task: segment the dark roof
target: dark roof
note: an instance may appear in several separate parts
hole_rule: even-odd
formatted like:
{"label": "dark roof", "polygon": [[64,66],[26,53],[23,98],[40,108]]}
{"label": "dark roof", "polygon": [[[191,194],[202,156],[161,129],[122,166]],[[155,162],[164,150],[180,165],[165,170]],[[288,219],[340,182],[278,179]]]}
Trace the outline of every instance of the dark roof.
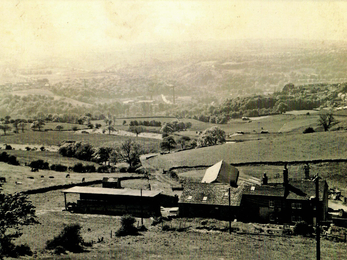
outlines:
{"label": "dark roof", "polygon": [[[255,185],[245,186],[243,193],[245,195],[253,195],[262,196],[279,197],[284,198],[294,200],[306,200],[312,198],[310,197],[315,197],[316,191],[316,185],[314,181],[310,180],[290,180],[288,187],[289,192],[287,197],[285,193],[285,188],[282,183],[273,183],[266,185],[259,186]],[[320,179],[319,186],[319,199],[323,201],[324,192],[326,181]]]}
{"label": "dark roof", "polygon": [[229,187],[231,191],[231,195],[230,204],[232,206],[240,206],[242,196],[242,192],[243,186],[236,187],[230,187],[229,185],[217,183],[213,184],[203,183],[187,183],[184,187],[184,189],[181,196],[180,195],[179,203],[201,204],[216,205],[229,205]]}
{"label": "dark roof", "polygon": [[[140,197],[141,195],[141,190],[129,189],[116,189],[110,188],[90,187],[82,187],[76,186],[66,190],[61,191],[64,193],[68,193],[87,194],[110,195],[132,196],[136,196]],[[142,190],[142,197],[154,197],[161,193],[161,191],[149,190]]]}
{"label": "dark roof", "polygon": [[245,195],[251,195],[266,196],[283,197],[284,195],[284,187],[282,183],[280,184],[271,184],[259,186],[260,185],[250,185],[245,186],[243,193]]}
{"label": "dark roof", "polygon": [[[312,197],[315,197],[316,193],[316,184],[314,181],[310,180],[293,180],[288,183],[293,187],[291,187],[291,191],[287,197],[287,199],[292,199],[296,200],[306,198],[304,199],[308,199]],[[325,185],[326,185],[326,181],[324,180],[320,180],[319,183],[319,200],[323,200]]]}

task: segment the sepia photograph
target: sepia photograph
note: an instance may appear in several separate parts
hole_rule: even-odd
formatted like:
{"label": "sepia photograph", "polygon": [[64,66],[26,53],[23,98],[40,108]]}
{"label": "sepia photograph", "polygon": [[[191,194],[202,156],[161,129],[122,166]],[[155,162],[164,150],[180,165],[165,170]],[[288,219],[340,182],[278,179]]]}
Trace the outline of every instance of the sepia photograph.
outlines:
{"label": "sepia photograph", "polygon": [[0,4],[0,259],[70,259],[75,260],[96,259],[243,260],[248,259],[269,260],[347,259],[347,1],[339,0],[31,0],[2,0]]}

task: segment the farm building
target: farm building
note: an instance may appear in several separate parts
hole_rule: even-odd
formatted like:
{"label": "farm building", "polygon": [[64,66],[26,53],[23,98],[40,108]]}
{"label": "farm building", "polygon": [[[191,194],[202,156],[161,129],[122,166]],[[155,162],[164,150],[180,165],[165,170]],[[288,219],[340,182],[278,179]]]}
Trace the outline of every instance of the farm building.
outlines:
{"label": "farm building", "polygon": [[[142,217],[159,216],[160,214],[160,207],[162,203],[162,200],[167,202],[169,197],[174,202],[174,198],[166,195],[162,195],[160,191],[125,189],[104,188],[94,187],[73,187],[67,190],[63,190],[66,210],[68,210],[69,205],[73,205],[72,210],[77,212],[92,213],[99,213],[115,215],[119,215],[130,214],[134,216]],[[81,195],[77,203],[67,203],[66,195],[69,193]]]}
{"label": "farm building", "polygon": [[[316,214],[315,209],[315,201],[316,187],[315,182],[308,180],[292,180],[291,182],[286,184],[280,183],[267,184],[260,186],[246,186],[243,192],[241,205],[242,211],[242,220],[258,222],[291,223],[303,220],[309,223],[314,223],[314,219]],[[328,209],[328,187],[326,181],[319,181],[319,198],[321,215],[320,218],[323,222],[326,218]]]}
{"label": "farm building", "polygon": [[[184,189],[178,203],[179,207],[179,217],[196,217],[213,218],[225,220],[233,219],[237,216],[241,201],[243,187],[241,186],[237,188],[225,184],[215,183],[217,184],[199,183],[189,183],[184,186]],[[230,196],[229,193],[229,188],[230,190]]]}
{"label": "farm building", "polygon": [[232,186],[237,186],[238,176],[239,178],[239,173],[238,169],[222,160],[221,161],[215,164],[207,169],[203,178],[201,182],[204,183],[221,183],[228,184]]}

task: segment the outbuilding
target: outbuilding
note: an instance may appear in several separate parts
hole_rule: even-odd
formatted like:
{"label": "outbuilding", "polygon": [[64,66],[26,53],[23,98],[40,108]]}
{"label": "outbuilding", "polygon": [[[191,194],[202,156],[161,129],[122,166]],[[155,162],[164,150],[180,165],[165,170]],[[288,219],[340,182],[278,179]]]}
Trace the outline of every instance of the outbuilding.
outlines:
{"label": "outbuilding", "polygon": [[221,183],[228,184],[235,187],[237,184],[239,173],[238,169],[222,160],[207,169],[203,178],[201,182],[204,183]]}
{"label": "outbuilding", "polygon": [[[161,191],[149,190],[121,189],[93,187],[80,187],[76,186],[69,189],[61,191],[64,193],[65,209],[67,210],[71,209],[75,212],[90,213],[96,213],[116,215],[120,215],[129,214],[135,216],[141,217],[160,216]],[[79,194],[79,199],[73,203],[67,203],[67,193],[74,194]]]}

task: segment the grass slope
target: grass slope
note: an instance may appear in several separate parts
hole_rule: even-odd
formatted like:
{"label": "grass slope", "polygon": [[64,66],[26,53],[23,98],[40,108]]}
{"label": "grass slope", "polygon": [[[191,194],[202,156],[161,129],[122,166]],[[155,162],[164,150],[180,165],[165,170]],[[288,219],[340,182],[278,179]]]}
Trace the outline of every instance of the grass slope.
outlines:
{"label": "grass slope", "polygon": [[[347,151],[345,148],[347,144],[346,132],[342,131],[337,131],[333,132],[321,132],[309,134],[278,134],[258,135],[258,140],[253,136],[253,140],[234,143],[228,143],[221,145],[214,146],[190,150],[158,156],[148,159],[147,162],[152,168],[163,168],[167,169],[171,167],[180,166],[211,165],[223,159],[230,163],[270,161],[290,161],[322,159],[332,159],[347,158]],[[248,138],[252,135],[244,135]]]}

